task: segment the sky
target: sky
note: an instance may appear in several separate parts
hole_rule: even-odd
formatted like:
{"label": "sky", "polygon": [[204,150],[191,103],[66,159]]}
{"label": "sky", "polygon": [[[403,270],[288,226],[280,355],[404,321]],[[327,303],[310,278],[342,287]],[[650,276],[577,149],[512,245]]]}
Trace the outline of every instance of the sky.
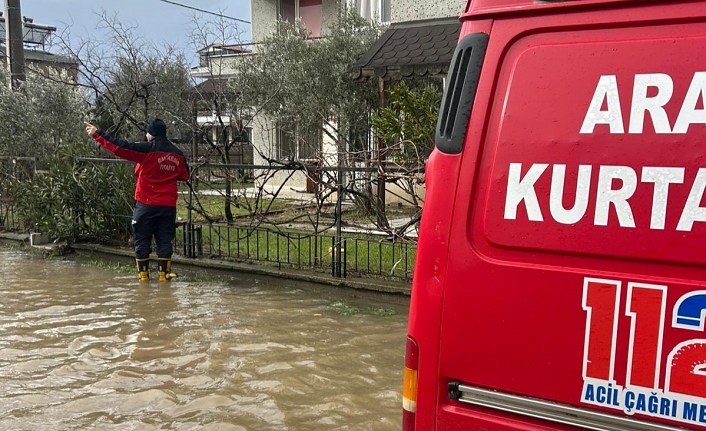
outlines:
{"label": "sky", "polygon": [[[104,11],[111,14],[117,13],[118,18],[135,27],[138,35],[160,46],[167,44],[175,46],[183,51],[195,60],[194,48],[189,36],[193,28],[193,19],[195,15],[216,20],[219,18],[156,0],[21,0],[22,15],[33,18],[35,24],[55,26],[58,34],[68,28],[70,32],[72,41],[102,36],[96,31],[97,15]],[[245,20],[250,22],[250,0],[171,0],[179,3]],[[243,41],[250,41],[250,25],[232,21],[247,31],[243,36]]]}

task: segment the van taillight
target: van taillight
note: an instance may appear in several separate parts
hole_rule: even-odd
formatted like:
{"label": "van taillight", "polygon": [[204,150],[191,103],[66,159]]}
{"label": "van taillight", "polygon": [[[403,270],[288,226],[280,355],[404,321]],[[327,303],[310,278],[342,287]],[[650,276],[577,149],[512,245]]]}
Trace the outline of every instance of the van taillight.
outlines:
{"label": "van taillight", "polygon": [[412,338],[408,336],[406,346],[405,366],[404,371],[403,402],[403,412],[402,431],[414,431],[415,427],[415,418],[417,395],[418,367],[418,348],[417,344]]}

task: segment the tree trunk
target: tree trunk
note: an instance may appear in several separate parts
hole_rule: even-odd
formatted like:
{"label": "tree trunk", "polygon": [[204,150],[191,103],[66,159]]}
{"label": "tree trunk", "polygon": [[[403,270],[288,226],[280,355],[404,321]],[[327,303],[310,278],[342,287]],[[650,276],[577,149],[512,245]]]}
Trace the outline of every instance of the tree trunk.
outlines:
{"label": "tree trunk", "polygon": [[[225,170],[225,205],[224,210],[227,222],[230,224],[233,223],[234,219],[231,206],[232,188],[232,179],[230,167]],[[224,145],[224,152],[225,164],[230,164],[230,144],[228,141],[228,129],[224,126],[222,133],[222,138]]]}

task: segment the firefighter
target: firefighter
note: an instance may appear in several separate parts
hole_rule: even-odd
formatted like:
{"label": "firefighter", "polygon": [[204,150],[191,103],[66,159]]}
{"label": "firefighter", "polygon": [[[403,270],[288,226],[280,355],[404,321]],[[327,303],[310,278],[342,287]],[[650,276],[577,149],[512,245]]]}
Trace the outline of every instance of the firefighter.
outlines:
{"label": "firefighter", "polygon": [[85,123],[87,133],[101,146],[122,159],[136,162],[135,174],[137,178],[135,193],[135,204],[132,222],[134,234],[135,256],[139,279],[143,281],[149,281],[149,261],[152,250],[151,245],[154,236],[157,250],[159,281],[167,281],[176,276],[171,270],[171,260],[173,252],[172,243],[176,234],[176,206],[178,194],[178,181],[188,181],[189,173],[187,162],[182,152],[171,142],[167,139],[167,126],[161,119],[153,119],[146,128],[146,142],[131,142],[114,138],[105,134],[89,123]]}

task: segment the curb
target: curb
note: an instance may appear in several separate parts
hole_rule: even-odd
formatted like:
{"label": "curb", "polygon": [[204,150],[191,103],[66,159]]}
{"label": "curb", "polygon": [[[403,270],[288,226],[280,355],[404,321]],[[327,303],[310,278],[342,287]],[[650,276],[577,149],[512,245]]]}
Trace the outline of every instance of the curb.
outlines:
{"label": "curb", "polygon": [[[400,294],[410,296],[411,286],[406,283],[385,281],[375,282],[344,279],[337,279],[306,271],[282,270],[264,266],[210,259],[197,258],[193,259],[179,256],[173,256],[172,261],[181,265],[239,272],[282,278],[318,284],[387,293]],[[133,251],[129,249],[122,249],[103,246],[95,244],[75,244],[70,247],[78,251],[89,252],[117,256],[134,257]]]}
{"label": "curb", "polygon": [[3,233],[0,233],[0,239],[15,241],[19,242],[28,243],[30,242],[30,235],[28,234],[17,234],[5,232],[1,232]]}
{"label": "curb", "polygon": [[[411,285],[406,283],[381,280],[377,281],[338,279],[312,272],[296,270],[283,270],[265,266],[211,259],[197,258],[188,258],[180,256],[173,256],[172,261],[181,265],[239,272],[294,280],[325,285],[377,292],[410,296],[411,290]],[[95,244],[73,244],[70,248],[76,251],[134,258],[133,250],[129,249],[114,248]],[[26,234],[0,233],[0,240],[7,240],[29,244],[30,236]]]}

